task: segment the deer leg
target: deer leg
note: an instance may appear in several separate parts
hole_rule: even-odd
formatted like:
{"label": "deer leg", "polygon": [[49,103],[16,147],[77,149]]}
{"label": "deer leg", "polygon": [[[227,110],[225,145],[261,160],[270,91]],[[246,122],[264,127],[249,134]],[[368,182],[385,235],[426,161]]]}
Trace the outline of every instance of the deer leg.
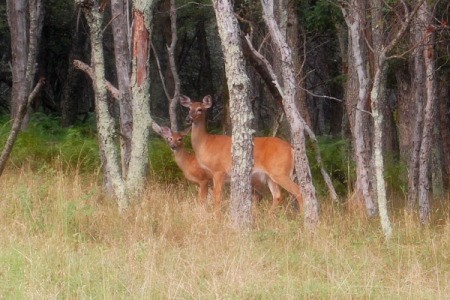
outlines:
{"label": "deer leg", "polygon": [[214,188],[213,186],[214,192],[214,205],[216,213],[220,212],[222,199],[222,191],[224,183],[225,175],[226,174],[219,172],[221,173],[214,173],[213,176],[213,182]]}
{"label": "deer leg", "polygon": [[282,199],[281,198],[281,191],[279,185],[276,183],[270,178],[267,179],[268,186],[272,195],[273,198],[271,207],[269,210],[270,213],[274,213],[273,212],[277,207],[280,203]]}
{"label": "deer leg", "polygon": [[207,197],[208,193],[208,181],[202,181],[199,183],[198,192],[198,200],[199,204],[205,205]]}
{"label": "deer leg", "polygon": [[297,200],[299,207],[299,211],[302,211],[303,205],[303,200],[302,195],[301,195],[299,186],[293,182],[289,176],[283,175],[278,175],[276,176],[272,176],[271,179],[276,183],[293,195]]}

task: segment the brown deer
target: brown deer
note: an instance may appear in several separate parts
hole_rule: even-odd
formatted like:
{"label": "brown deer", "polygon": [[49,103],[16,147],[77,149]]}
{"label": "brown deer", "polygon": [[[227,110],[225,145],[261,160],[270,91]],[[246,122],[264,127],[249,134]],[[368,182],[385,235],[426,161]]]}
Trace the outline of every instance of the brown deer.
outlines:
{"label": "brown deer", "polygon": [[[201,204],[205,204],[208,193],[208,185],[213,177],[208,171],[200,166],[194,154],[188,152],[184,147],[184,137],[188,134],[191,129],[191,126],[180,132],[173,132],[170,128],[163,126],[161,127],[153,122],[152,127],[154,131],[163,137],[173,152],[176,164],[182,171],[186,179],[198,185],[198,202]],[[261,199],[264,193],[264,186],[267,180],[266,175],[262,174],[254,174],[251,179],[253,190],[253,195],[254,199]]]}
{"label": "brown deer", "polygon": [[198,185],[198,202],[204,204],[208,194],[208,184],[212,179],[212,177],[206,169],[201,168],[194,154],[188,152],[184,147],[184,137],[190,132],[191,126],[180,132],[173,132],[170,128],[163,126],[162,127],[156,126],[155,127],[153,122],[152,126],[155,132],[156,132],[162,137],[163,137],[173,152],[175,161],[178,166],[182,171],[186,179]]}
{"label": "brown deer", "polygon": [[[231,157],[231,137],[223,135],[215,135],[209,134],[206,130],[206,110],[212,106],[212,100],[210,96],[205,96],[202,102],[192,102],[190,98],[186,96],[180,96],[180,102],[182,106],[189,108],[189,113],[186,119],[192,126],[191,142],[198,161],[201,167],[207,170],[211,173],[213,178],[214,198],[216,209],[220,209],[222,198],[222,192],[224,181],[230,177],[232,160]],[[281,195],[280,186],[296,197],[300,209],[302,209],[303,200],[298,185],[293,182],[291,178],[294,168],[294,159],[291,145],[285,141],[275,137],[256,137],[254,140],[254,163],[253,176],[257,176],[267,180],[273,199],[271,210],[277,206],[281,200]]]}

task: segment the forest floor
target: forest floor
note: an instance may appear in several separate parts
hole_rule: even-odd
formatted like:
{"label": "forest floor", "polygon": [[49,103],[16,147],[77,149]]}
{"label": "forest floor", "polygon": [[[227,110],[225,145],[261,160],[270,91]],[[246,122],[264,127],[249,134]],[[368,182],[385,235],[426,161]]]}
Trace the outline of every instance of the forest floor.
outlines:
{"label": "forest floor", "polygon": [[398,210],[392,214],[394,234],[391,240],[385,242],[377,220],[367,220],[363,214],[351,213],[322,199],[321,222],[315,234],[310,234],[303,228],[301,215],[285,203],[273,216],[268,214],[269,202],[265,199],[254,207],[254,227],[250,232],[240,233],[231,228],[227,213],[218,221],[209,210],[195,203],[196,192],[194,188],[183,183],[165,184],[150,182],[145,193],[128,212],[119,216],[116,205],[101,193],[101,180],[98,174],[81,174],[48,167],[34,170],[24,167],[6,170],[0,180],[0,299],[72,299],[76,298],[129,299],[316,299],[330,298],[347,299],[353,298],[388,299],[448,299],[450,295],[450,226],[449,207],[435,208],[433,225],[425,228],[419,225],[416,218]]}

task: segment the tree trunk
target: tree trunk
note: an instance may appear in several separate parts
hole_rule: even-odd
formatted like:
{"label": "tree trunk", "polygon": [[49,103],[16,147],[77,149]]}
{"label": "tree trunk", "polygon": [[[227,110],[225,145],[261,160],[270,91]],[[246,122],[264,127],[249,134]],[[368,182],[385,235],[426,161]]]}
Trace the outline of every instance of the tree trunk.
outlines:
{"label": "tree trunk", "polygon": [[120,136],[122,173],[124,178],[127,178],[128,174],[128,170],[131,154],[131,140],[133,128],[132,107],[130,83],[131,67],[131,58],[129,46],[129,41],[130,37],[128,19],[128,0],[111,0],[112,29],[114,40],[114,53],[116,70],[118,87],[120,94],[118,101],[120,116]]}
{"label": "tree trunk", "polygon": [[347,7],[342,7],[342,11],[346,20],[349,30],[349,38],[351,42],[349,49],[350,53],[349,58],[349,68],[355,68],[356,74],[355,89],[357,89],[356,106],[352,106],[346,109],[350,112],[349,118],[352,128],[356,165],[357,181],[356,185],[357,189],[364,199],[367,214],[372,217],[378,213],[376,202],[373,197],[372,176],[370,170],[370,164],[371,150],[369,141],[371,128],[370,115],[367,110],[370,110],[369,95],[369,90],[370,74],[366,63],[368,60],[366,42],[364,38],[365,18],[364,12],[367,5],[365,1],[361,1],[352,0]]}
{"label": "tree trunk", "polygon": [[170,0],[170,21],[171,41],[170,46],[167,47],[170,68],[173,80],[174,88],[172,97],[169,101],[169,114],[171,126],[171,131],[178,131],[177,107],[178,101],[180,94],[180,79],[178,73],[176,62],[176,58],[175,51],[178,39],[177,34],[177,10],[175,0]]}
{"label": "tree trunk", "polygon": [[419,211],[419,216],[422,224],[428,224],[430,220],[430,193],[431,189],[430,176],[431,148],[433,143],[433,133],[435,114],[436,96],[437,98],[436,85],[436,71],[434,65],[434,48],[433,50],[434,35],[433,30],[429,30],[433,23],[433,14],[427,2],[424,2],[419,10],[418,16],[425,28],[422,32],[423,34],[423,40],[425,45],[423,53],[424,59],[426,76],[425,80],[426,102],[424,114],[424,120],[422,134],[422,140],[419,157],[419,184],[418,189]]}
{"label": "tree trunk", "polygon": [[283,91],[284,93],[282,98],[284,110],[291,129],[291,138],[294,151],[295,165],[296,173],[300,183],[302,195],[305,202],[305,226],[311,229],[315,228],[319,220],[318,213],[319,209],[314,186],[312,183],[312,178],[306,151],[305,137],[304,132],[306,124],[296,107],[295,103],[297,88],[291,49],[288,45],[275,20],[272,0],[261,0],[264,15],[263,17],[268,28],[272,40],[280,54],[281,60],[281,67],[283,82]]}
{"label": "tree trunk", "polygon": [[252,201],[250,176],[253,168],[253,144],[252,140],[253,130],[251,129],[253,117],[250,100],[250,82],[246,72],[246,66],[242,51],[238,23],[233,13],[233,9],[229,0],[213,0],[213,4],[215,12],[224,55],[225,67],[230,98],[230,114],[232,122],[232,163],[231,186],[231,218],[236,227],[245,228],[251,224],[251,199]]}
{"label": "tree trunk", "polygon": [[422,23],[417,19],[413,24],[412,29],[412,45],[419,45],[414,50],[412,54],[413,58],[412,69],[411,74],[414,74],[411,92],[412,106],[415,113],[408,116],[410,119],[413,115],[412,125],[410,129],[412,134],[410,138],[412,145],[409,153],[408,168],[408,191],[406,209],[412,212],[417,204],[418,190],[419,162],[419,156],[422,140],[423,116],[424,106],[423,102],[424,94],[425,71],[424,64],[422,37]]}
{"label": "tree trunk", "polygon": [[148,163],[148,146],[147,142],[149,133],[149,126],[151,123],[150,111],[149,80],[149,51],[151,36],[151,25],[154,5],[156,1],[140,0],[134,1],[133,12],[133,60],[131,84],[132,88],[133,125],[132,140],[132,146],[127,183],[127,188],[131,193],[136,194],[142,191],[144,187]]}
{"label": "tree trunk", "polygon": [[11,38],[12,70],[13,86],[11,96],[11,119],[13,120],[17,116],[20,104],[24,102],[28,94],[30,85],[26,82],[26,73],[28,53],[28,36],[27,15],[28,5],[26,0],[7,0],[7,12]]}
{"label": "tree trunk", "polygon": [[111,184],[112,191],[117,202],[120,211],[125,210],[128,206],[128,197],[125,185],[121,177],[121,173],[118,161],[119,158],[115,144],[115,127],[114,120],[109,111],[108,106],[108,101],[105,76],[105,71],[103,49],[102,39],[103,35],[102,20],[102,16],[99,10],[98,3],[94,2],[85,2],[85,0],[76,0],[76,4],[80,5],[83,9],[89,26],[91,43],[91,64],[93,71],[93,85],[95,97],[97,124],[98,137],[101,153],[104,157],[104,175]]}
{"label": "tree trunk", "polygon": [[439,106],[440,130],[440,138],[434,140],[435,144],[442,140],[443,170],[443,181],[444,189],[448,190],[450,187],[450,119],[449,106],[450,96],[449,91],[450,87],[449,78],[449,74],[447,73],[441,77],[439,88],[439,98],[438,96]]}
{"label": "tree trunk", "polygon": [[[300,29],[298,9],[298,3],[295,1],[287,1],[286,5],[287,11],[287,22],[286,35],[287,41],[292,51],[292,56],[295,75],[298,84],[301,88],[297,89],[295,102],[301,115],[309,127],[313,129],[312,123],[312,119],[309,111],[305,86],[305,80],[302,79],[305,77],[304,62],[305,58],[302,51],[306,45],[302,45],[302,33]],[[298,80],[300,78],[303,80]]]}
{"label": "tree trunk", "polygon": [[11,43],[13,60],[12,64],[13,80],[13,87],[11,108],[13,112],[12,116],[13,124],[8,138],[0,156],[0,176],[5,167],[17,137],[21,129],[31,103],[34,98],[44,83],[44,79],[40,79],[38,84],[31,93],[31,90],[34,80],[36,69],[36,60],[43,22],[43,17],[42,4],[40,0],[32,0],[29,4],[29,29],[27,29],[26,22],[26,6],[24,2],[18,1],[7,2],[8,18],[12,39]]}

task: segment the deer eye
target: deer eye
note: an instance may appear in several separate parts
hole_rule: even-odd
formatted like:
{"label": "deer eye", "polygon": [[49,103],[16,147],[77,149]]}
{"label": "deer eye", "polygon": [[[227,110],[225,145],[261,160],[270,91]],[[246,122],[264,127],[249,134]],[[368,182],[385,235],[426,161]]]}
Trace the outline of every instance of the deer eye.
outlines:
{"label": "deer eye", "polygon": [[180,138],[179,137],[178,142],[181,142],[183,140]]}

